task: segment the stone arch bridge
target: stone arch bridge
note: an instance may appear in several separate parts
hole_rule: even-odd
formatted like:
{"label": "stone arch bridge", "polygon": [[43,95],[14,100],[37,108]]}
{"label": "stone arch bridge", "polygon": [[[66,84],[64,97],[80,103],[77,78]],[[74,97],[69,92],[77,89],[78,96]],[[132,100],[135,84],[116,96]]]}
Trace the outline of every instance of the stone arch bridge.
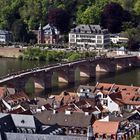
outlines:
{"label": "stone arch bridge", "polygon": [[37,68],[32,68],[34,69],[20,71],[6,76],[0,78],[0,84],[1,86],[5,85],[14,87],[18,89],[24,89],[25,87],[25,85],[29,79],[30,78],[32,77],[38,80],[38,81],[42,81],[43,83],[44,88],[47,89],[52,87],[52,78],[55,72],[58,76],[58,82],[65,82],[69,84],[73,84],[75,81],[75,70],[78,68],[80,71],[80,76],[83,77],[96,77],[96,71],[109,72],[114,72],[118,69],[123,68],[121,69],[126,68],[134,66],[140,66],[140,62],[138,57],[136,56],[126,56],[122,57],[104,58],[103,57],[95,58],[91,59],[93,58],[82,60],[64,63],[60,63],[46,66]]}

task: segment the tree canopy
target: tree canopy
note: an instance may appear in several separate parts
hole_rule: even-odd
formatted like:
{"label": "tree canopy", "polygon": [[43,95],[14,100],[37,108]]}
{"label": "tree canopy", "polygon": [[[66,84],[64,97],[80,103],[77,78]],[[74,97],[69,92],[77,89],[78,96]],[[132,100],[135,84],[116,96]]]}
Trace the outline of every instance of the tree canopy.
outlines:
{"label": "tree canopy", "polygon": [[67,11],[63,9],[59,8],[53,8],[49,10],[48,15],[48,23],[49,23],[57,28],[58,28],[59,31],[63,33],[64,32],[68,31],[69,23],[69,15]]}
{"label": "tree canopy", "polygon": [[62,34],[66,34],[71,28],[78,24],[101,24],[104,28],[108,28],[110,32],[115,33],[124,31],[128,32],[128,29],[134,28],[138,30],[137,26],[139,25],[140,21],[140,0],[0,0],[0,29],[12,30],[15,36],[15,41],[29,42],[32,43],[36,42],[35,36],[31,30],[37,30],[41,22],[43,26],[48,23],[49,23],[55,26],[59,29]]}

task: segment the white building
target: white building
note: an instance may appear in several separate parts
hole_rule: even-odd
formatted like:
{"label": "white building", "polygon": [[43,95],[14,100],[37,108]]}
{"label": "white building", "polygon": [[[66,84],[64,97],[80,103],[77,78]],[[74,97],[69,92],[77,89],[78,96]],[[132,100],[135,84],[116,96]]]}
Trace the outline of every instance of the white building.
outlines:
{"label": "white building", "polygon": [[0,30],[0,44],[4,44],[9,43],[12,41],[12,33],[8,31],[2,30]]}
{"label": "white building", "polygon": [[126,55],[127,53],[126,48],[122,46],[122,47],[117,49],[116,53],[118,54],[116,55]]}
{"label": "white building", "polygon": [[127,43],[129,39],[125,37],[122,37],[117,34],[111,34],[110,37],[110,39],[113,44],[122,43]]}
{"label": "white building", "polygon": [[93,47],[98,49],[99,48],[104,48],[110,45],[110,36],[107,29],[103,29],[99,26],[101,25],[80,25],[76,27],[71,30],[69,34],[69,45],[72,47],[81,47],[88,48]]}
{"label": "white building", "polygon": [[102,107],[107,107],[105,108],[109,110],[109,112],[117,111],[120,112],[121,110],[120,111],[120,106],[109,97],[109,95],[105,94],[103,94],[103,93],[99,91],[97,94],[100,98],[101,104],[104,106]]}

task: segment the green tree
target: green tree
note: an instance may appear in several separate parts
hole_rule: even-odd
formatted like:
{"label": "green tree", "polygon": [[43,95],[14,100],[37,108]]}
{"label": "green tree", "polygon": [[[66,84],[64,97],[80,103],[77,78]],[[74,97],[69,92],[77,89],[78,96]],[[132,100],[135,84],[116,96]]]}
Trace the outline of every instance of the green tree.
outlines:
{"label": "green tree", "polygon": [[129,50],[131,50],[135,51],[139,49],[140,47],[140,28],[138,27],[139,28],[135,28],[127,29],[124,34],[127,38],[128,36],[129,42],[128,40],[128,45],[127,46]]}
{"label": "green tree", "polygon": [[68,12],[66,10],[59,8],[53,8],[49,10],[48,15],[48,22],[52,25],[56,27],[61,33],[64,33],[68,31],[70,19]]}
{"label": "green tree", "polygon": [[14,36],[14,40],[17,42],[26,42],[27,38],[27,25],[21,20],[17,20],[13,23],[12,27],[12,31]]}
{"label": "green tree", "polygon": [[95,2],[94,0],[94,2],[91,0],[90,0],[86,3],[88,4],[82,5],[81,4],[78,8],[77,15],[77,20],[76,18],[77,23],[84,24],[99,24],[100,22],[101,13],[105,5],[109,3],[111,1],[105,0],[99,0]]}
{"label": "green tree", "polygon": [[68,57],[68,60],[71,61],[77,60],[82,57],[81,56],[81,55],[77,53],[74,53]]}
{"label": "green tree", "polygon": [[23,6],[24,3],[23,0],[10,0],[12,1],[5,0],[1,0],[0,3],[0,10],[1,8],[0,13],[0,28],[10,30],[12,25],[15,21],[16,20],[20,18],[19,13],[18,11],[19,7]]}
{"label": "green tree", "polygon": [[134,6],[134,9],[137,15],[140,15],[140,0],[137,0],[137,1]]}
{"label": "green tree", "polygon": [[93,5],[89,7],[81,14],[81,19],[80,20],[82,24],[99,24],[100,20],[100,16],[101,12],[100,14],[100,9],[94,5]]}

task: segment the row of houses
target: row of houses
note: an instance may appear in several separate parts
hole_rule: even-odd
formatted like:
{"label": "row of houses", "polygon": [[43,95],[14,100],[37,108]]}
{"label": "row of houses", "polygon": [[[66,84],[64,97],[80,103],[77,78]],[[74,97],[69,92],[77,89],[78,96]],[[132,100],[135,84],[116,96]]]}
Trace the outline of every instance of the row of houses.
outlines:
{"label": "row of houses", "polygon": [[51,95],[47,100],[38,97],[34,99],[30,100],[25,93],[19,92],[13,92],[13,90],[7,88],[3,90],[0,90],[1,94],[1,100],[0,105],[6,108],[2,108],[0,115],[0,128],[1,136],[0,134],[2,140],[13,140],[11,139],[28,140],[32,139],[39,140],[56,140],[60,139],[75,140],[127,140],[133,137],[140,132],[140,87],[120,85],[104,83],[98,83],[94,86],[88,86],[82,85],[78,88],[76,93],[64,91],[59,95]]}
{"label": "row of houses", "polygon": [[[105,48],[109,46],[111,42],[116,44],[117,43],[122,43],[122,42],[126,43],[128,40],[128,38],[121,37],[118,35],[110,35],[107,29],[102,29],[100,25],[79,25],[69,31],[69,46],[74,47],[82,47],[87,48],[91,47],[98,48]],[[42,27],[42,26],[40,23],[39,29],[33,32],[37,35],[38,44],[58,44],[60,37],[61,36],[59,30],[55,27],[49,24],[45,25],[47,26]],[[8,31],[6,31],[0,30],[0,43],[8,43],[12,41],[12,33]]]}

